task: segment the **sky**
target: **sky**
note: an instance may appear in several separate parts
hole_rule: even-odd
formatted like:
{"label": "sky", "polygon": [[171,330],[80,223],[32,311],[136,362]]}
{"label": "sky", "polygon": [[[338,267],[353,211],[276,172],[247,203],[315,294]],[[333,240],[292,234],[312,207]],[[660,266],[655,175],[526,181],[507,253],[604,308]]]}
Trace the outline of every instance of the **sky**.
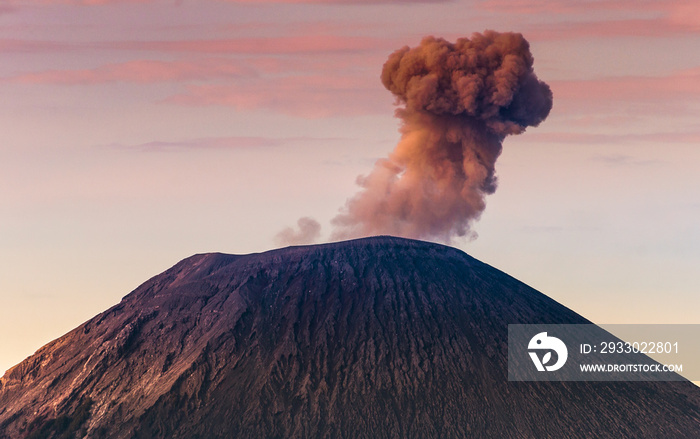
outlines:
{"label": "sky", "polygon": [[219,252],[242,254],[275,249],[277,233],[306,216],[321,223],[319,243],[330,239],[332,218],[359,189],[355,181],[395,147],[400,136],[393,95],[379,81],[383,64],[391,53],[430,34],[450,41],[488,30],[520,32],[530,43],[536,75],[553,89],[554,103],[548,119],[522,134],[506,138],[496,166],[499,188],[486,198],[486,209],[472,229],[479,237],[454,239],[450,244],[534,287],[596,323],[700,323],[700,297],[697,278],[700,254],[700,4],[695,0],[468,0],[256,1],[0,0],[0,371],[13,366],[45,344],[115,304],[144,281],[194,253]]}

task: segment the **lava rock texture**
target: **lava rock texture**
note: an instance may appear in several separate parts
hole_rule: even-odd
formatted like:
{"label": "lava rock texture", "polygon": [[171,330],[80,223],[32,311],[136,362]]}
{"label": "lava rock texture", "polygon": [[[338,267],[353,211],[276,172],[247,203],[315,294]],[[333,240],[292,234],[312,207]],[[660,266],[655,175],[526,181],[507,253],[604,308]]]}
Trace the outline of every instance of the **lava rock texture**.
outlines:
{"label": "lava rock texture", "polygon": [[378,237],[315,246],[293,247],[252,255],[205,254],[192,256],[138,287],[117,305],[47,345],[7,372],[0,382],[0,438],[454,438],[477,437],[514,438],[700,438],[700,389],[688,382],[508,382],[507,377],[507,324],[512,323],[589,323],[586,319],[515,279],[455,249],[436,244],[389,237]]}

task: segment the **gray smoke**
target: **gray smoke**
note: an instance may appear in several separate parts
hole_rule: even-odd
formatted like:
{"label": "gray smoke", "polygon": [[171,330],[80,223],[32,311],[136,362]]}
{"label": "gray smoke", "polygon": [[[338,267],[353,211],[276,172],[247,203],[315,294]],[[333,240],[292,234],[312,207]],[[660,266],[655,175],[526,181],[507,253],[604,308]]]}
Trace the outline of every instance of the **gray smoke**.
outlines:
{"label": "gray smoke", "polygon": [[321,225],[314,219],[307,217],[302,217],[297,222],[298,230],[288,227],[279,232],[275,237],[275,241],[279,246],[313,244],[320,236]]}

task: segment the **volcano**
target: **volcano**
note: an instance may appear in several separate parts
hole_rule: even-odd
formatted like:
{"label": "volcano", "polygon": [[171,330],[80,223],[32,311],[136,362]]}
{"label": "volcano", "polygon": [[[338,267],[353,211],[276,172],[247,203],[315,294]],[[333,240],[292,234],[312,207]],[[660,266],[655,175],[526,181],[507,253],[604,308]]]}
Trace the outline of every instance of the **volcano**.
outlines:
{"label": "volcano", "polygon": [[700,389],[688,382],[509,382],[507,378],[507,325],[513,323],[590,323],[586,319],[530,287],[456,249],[432,243],[388,237],[376,237],[329,244],[287,248],[251,255],[201,254],[190,257],[142,284],[115,306],[45,346],[6,373],[0,381],[0,438],[453,438],[476,437],[519,438],[700,438]]}

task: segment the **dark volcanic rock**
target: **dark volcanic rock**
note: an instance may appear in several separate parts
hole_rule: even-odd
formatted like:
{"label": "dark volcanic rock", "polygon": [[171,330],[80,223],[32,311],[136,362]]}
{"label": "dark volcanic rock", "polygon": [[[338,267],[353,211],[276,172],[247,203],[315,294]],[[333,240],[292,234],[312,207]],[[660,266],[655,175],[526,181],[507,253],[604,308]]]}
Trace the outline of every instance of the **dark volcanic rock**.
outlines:
{"label": "dark volcanic rock", "polygon": [[0,436],[11,438],[35,437],[156,438],[284,438],[288,437],[355,438],[451,438],[474,437],[521,438],[681,438],[700,437],[700,389],[688,382],[660,383],[507,382],[507,323],[588,323],[584,318],[511,277],[450,247],[396,238],[380,237],[317,246],[295,247],[244,256],[209,254],[192,256],[140,286],[117,305],[46,346],[7,373],[0,382]]}

